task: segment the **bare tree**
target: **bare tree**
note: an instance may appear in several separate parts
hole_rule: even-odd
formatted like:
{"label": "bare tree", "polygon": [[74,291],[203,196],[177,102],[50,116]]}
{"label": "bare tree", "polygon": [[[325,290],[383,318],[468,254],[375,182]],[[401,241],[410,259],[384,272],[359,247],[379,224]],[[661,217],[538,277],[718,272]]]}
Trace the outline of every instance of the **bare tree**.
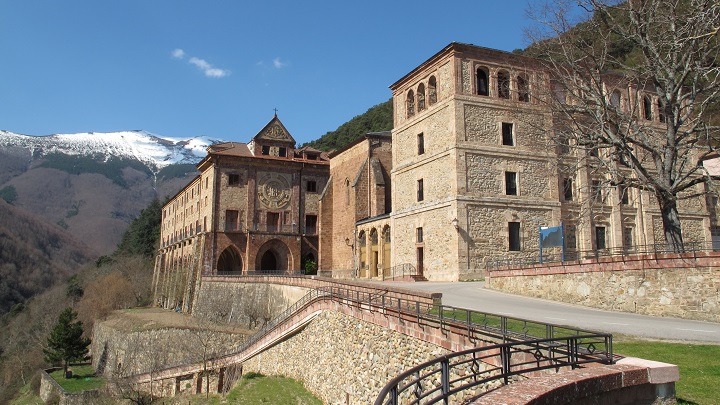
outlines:
{"label": "bare tree", "polygon": [[714,0],[552,0],[529,12],[538,25],[527,32],[533,43],[528,53],[543,60],[550,72],[552,86],[546,98],[554,109],[558,141],[583,149],[580,166],[601,172],[609,185],[644,190],[656,197],[661,213],[666,244],[675,251],[683,251],[684,247],[677,202],[683,198],[696,198],[709,189],[698,184],[710,184],[712,179],[702,163],[718,146],[718,127],[711,123],[710,114],[718,109],[718,95],[720,91],[719,48],[720,4]]}

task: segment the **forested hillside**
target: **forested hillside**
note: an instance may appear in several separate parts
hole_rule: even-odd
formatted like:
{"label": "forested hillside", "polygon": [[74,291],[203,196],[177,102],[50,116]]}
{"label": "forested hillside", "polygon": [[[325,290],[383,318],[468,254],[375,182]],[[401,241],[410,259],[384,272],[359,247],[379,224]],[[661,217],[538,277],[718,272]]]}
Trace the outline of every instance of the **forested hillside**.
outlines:
{"label": "forested hillside", "polygon": [[334,131],[328,132],[317,140],[306,143],[302,146],[310,146],[317,149],[328,151],[341,148],[369,132],[390,131],[393,127],[393,113],[392,98],[386,102],[373,106],[364,113],[353,118],[349,121],[339,127]]}
{"label": "forested hillside", "polygon": [[78,268],[92,260],[97,255],[89,247],[75,239],[61,228],[53,224],[49,224],[24,210],[12,206],[0,199],[0,316],[11,310],[19,310],[27,299],[73,274]]}
{"label": "forested hillside", "polygon": [[[8,284],[12,289],[23,288],[34,283],[51,288],[32,297],[22,304],[15,305],[12,311],[0,316],[0,403],[9,403],[21,386],[28,384],[36,390],[39,385],[38,369],[49,366],[44,359],[42,349],[60,311],[70,305],[76,310],[88,337],[95,321],[103,319],[112,311],[117,309],[150,305],[154,253],[159,236],[161,203],[155,199],[129,226],[118,249],[111,256],[103,256],[95,262],[82,266],[80,262],[68,267],[72,270],[52,272],[52,262],[66,262],[66,256],[74,257],[79,255],[73,245],[54,237],[59,232],[51,225],[35,224],[22,218],[16,219],[20,215],[4,202],[0,201],[0,256],[4,257],[6,251],[2,248],[13,245],[7,243],[7,229],[2,226],[28,226],[42,236],[23,240],[23,245],[29,245],[30,252],[22,255],[28,258],[39,256],[38,261],[23,268],[26,273],[13,278],[7,278],[4,272],[0,278],[0,283],[7,283],[14,280],[18,285]],[[20,237],[12,236],[13,241]]]}

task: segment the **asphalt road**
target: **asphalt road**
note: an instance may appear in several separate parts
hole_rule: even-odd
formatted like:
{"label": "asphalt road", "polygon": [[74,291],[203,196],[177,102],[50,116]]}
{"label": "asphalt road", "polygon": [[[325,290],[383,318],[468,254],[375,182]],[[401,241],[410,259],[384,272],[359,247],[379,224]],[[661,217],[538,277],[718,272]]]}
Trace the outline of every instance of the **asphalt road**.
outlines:
{"label": "asphalt road", "polygon": [[395,282],[391,284],[404,288],[430,292],[439,292],[443,294],[442,302],[445,305],[531,320],[546,323],[571,326],[586,329],[648,338],[695,342],[702,342],[720,344],[720,323],[716,323],[640,315],[630,313],[606,311],[580,306],[498,292],[484,288],[484,282]]}

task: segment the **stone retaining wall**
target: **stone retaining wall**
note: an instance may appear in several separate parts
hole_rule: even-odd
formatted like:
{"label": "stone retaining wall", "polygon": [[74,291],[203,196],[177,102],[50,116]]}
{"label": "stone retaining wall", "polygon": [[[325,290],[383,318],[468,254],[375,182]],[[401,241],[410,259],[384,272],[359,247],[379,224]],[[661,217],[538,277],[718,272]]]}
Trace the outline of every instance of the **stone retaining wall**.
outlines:
{"label": "stone retaining wall", "polygon": [[39,396],[46,403],[57,403],[60,405],[80,405],[96,403],[98,397],[102,395],[102,390],[98,389],[85,391],[74,393],[67,393],[48,373],[63,369],[59,367],[40,371],[41,383],[40,381]]}
{"label": "stone retaining wall", "polygon": [[503,268],[488,271],[486,286],[493,289],[516,294],[582,305],[607,310],[629,312],[657,316],[674,317],[715,322],[720,322],[720,253],[711,253],[650,255],[627,257],[612,257],[576,262],[556,263],[519,268]]}
{"label": "stone retaining wall", "polygon": [[189,363],[202,362],[204,355],[207,359],[218,353],[228,353],[241,346],[245,339],[245,335],[212,330],[167,327],[145,330],[128,330],[114,327],[107,322],[99,322],[94,325],[91,353],[94,368],[99,375],[122,377],[164,369]]}
{"label": "stone retaining wall", "polygon": [[327,404],[368,404],[373,402],[385,384],[402,371],[418,364],[449,352],[445,349],[368,322],[334,311],[324,311],[299,333],[262,352],[243,363],[243,373],[258,372],[268,375],[283,375],[304,382],[306,388],[317,395]]}

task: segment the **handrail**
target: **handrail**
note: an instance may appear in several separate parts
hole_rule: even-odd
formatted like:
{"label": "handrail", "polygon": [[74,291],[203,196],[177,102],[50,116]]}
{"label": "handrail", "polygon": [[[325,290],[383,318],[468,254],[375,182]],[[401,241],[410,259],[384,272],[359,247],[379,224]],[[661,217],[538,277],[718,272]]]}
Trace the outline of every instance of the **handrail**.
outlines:
{"label": "handrail", "polygon": [[[227,359],[245,351],[278,328],[292,316],[307,306],[320,300],[327,299],[343,304],[389,315],[394,315],[416,322],[420,325],[467,334],[468,338],[473,339],[483,336],[502,339],[503,343],[516,343],[538,340],[553,342],[553,347],[557,347],[561,341],[573,338],[577,344],[572,354],[584,353],[592,355],[588,361],[612,362],[612,335],[559,325],[542,323],[523,319],[487,313],[392,296],[377,291],[371,292],[334,286],[327,286],[314,289],[279,314],[252,335],[238,348],[224,354],[216,353],[211,356],[211,363],[221,364],[223,359]],[[604,350],[598,350],[599,343],[593,341],[587,346],[582,345],[583,339],[601,335],[605,340]]]}
{"label": "handrail", "polygon": [[552,368],[557,369],[567,367],[576,368],[580,365],[591,362],[612,362],[612,354],[596,356],[595,343],[611,347],[612,337],[607,334],[598,334],[554,339],[539,339],[527,341],[506,343],[470,349],[441,356],[405,371],[386,384],[375,401],[374,405],[423,404],[433,404],[442,401],[446,405],[453,395],[459,395],[468,390],[483,384],[490,388],[478,395],[473,395],[469,398],[453,398],[452,403],[465,403],[474,400],[500,386],[509,384],[513,376]]}
{"label": "handrail", "polygon": [[678,252],[674,250],[665,243],[659,244],[638,245],[622,247],[614,247],[601,249],[583,250],[566,248],[564,254],[559,251],[559,248],[554,248],[546,249],[552,253],[543,252],[542,261],[538,250],[529,251],[522,255],[510,257],[507,256],[495,257],[488,260],[485,265],[486,269],[516,266],[529,266],[538,264],[555,263],[591,259],[597,259],[603,257],[616,257],[642,255],[673,254],[692,254],[700,252],[716,252],[720,251],[720,245],[716,242],[685,242],[682,251]]}

